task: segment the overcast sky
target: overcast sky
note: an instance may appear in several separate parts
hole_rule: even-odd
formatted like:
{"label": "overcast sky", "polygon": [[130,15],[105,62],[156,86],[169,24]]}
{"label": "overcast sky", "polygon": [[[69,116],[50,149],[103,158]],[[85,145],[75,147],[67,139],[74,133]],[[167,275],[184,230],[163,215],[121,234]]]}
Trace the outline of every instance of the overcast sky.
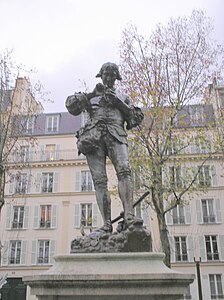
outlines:
{"label": "overcast sky", "polygon": [[0,47],[1,52],[7,48],[14,49],[14,56],[17,62],[25,65],[29,68],[35,68],[39,71],[30,81],[39,79],[50,93],[50,97],[54,104],[44,104],[45,112],[54,112],[65,111],[64,104],[67,96],[84,89],[82,82],[85,81],[90,91],[99,80],[95,76],[104,62],[111,61],[119,64],[118,49],[122,31],[130,22],[137,26],[139,33],[148,36],[158,23],[165,23],[172,17],[190,15],[193,9],[203,9],[214,20],[215,36],[219,43],[224,43],[224,20],[223,16],[224,8],[224,0],[113,0],[109,1],[105,0],[0,0],[0,36],[1,40]]}

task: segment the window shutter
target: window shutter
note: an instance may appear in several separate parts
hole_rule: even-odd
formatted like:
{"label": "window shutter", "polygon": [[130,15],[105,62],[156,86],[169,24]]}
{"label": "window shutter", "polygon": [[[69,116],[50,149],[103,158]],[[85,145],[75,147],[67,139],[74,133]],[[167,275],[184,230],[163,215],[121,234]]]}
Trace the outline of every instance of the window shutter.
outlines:
{"label": "window shutter", "polygon": [[24,217],[23,224],[23,228],[26,229],[28,228],[28,220],[29,212],[29,208],[30,207],[26,206],[24,208]]}
{"label": "window shutter", "polygon": [[171,237],[169,237],[170,247],[170,253],[171,257],[170,255],[171,262],[175,262],[176,261],[175,256],[175,251],[176,253],[175,248],[175,244],[174,237],[169,236]]}
{"label": "window shutter", "polygon": [[81,190],[81,172],[80,171],[76,171],[75,174],[75,190],[76,192],[80,192]]}
{"label": "window shutter", "polygon": [[142,209],[141,207],[142,213],[143,225],[147,226],[149,222],[148,221],[148,214],[147,207],[143,202]]}
{"label": "window shutter", "polygon": [[56,145],[55,154],[55,159],[58,160],[60,159],[60,145],[58,144]]}
{"label": "window shutter", "polygon": [[27,243],[29,242],[25,241],[22,241],[21,254],[21,264],[26,264],[27,250]]}
{"label": "window shutter", "polygon": [[15,176],[13,175],[10,176],[9,189],[9,194],[13,194],[15,189]]}
{"label": "window shutter", "polygon": [[6,229],[11,229],[11,223],[12,219],[13,207],[10,205],[7,206],[6,215]]}
{"label": "window shutter", "polygon": [[214,200],[215,206],[216,220],[217,223],[221,223],[222,221],[221,212],[220,199],[216,199]]}
{"label": "window shutter", "polygon": [[221,277],[222,288],[224,289],[224,274],[222,274]]}
{"label": "window shutter", "polygon": [[211,298],[210,284],[209,280],[209,276],[207,275],[202,275],[202,285],[203,299],[206,300],[210,300]]}
{"label": "window shutter", "polygon": [[50,243],[50,256],[49,263],[52,264],[54,263],[53,255],[54,257],[56,250],[56,241],[55,240],[51,240]]}
{"label": "window shutter", "polygon": [[188,260],[189,262],[193,262],[194,260],[194,247],[193,240],[193,236],[188,236],[187,239],[188,255]]}
{"label": "window shutter", "polygon": [[186,167],[182,166],[181,169],[181,180],[182,186],[186,186],[186,182],[185,181],[187,177],[186,176]]}
{"label": "window shutter", "polygon": [[80,228],[80,204],[75,204],[74,209],[74,227],[76,228]]}
{"label": "window shutter", "polygon": [[219,251],[221,258],[222,261],[224,261],[224,235],[220,235],[218,236],[219,238],[219,247],[220,245]]}
{"label": "window shutter", "polygon": [[[168,211],[165,215],[166,224],[169,225],[173,225],[173,216],[172,214],[173,210],[172,209]],[[164,202],[164,206],[165,210],[169,207],[169,203],[168,202]]]}
{"label": "window shutter", "polygon": [[57,226],[57,210],[58,212],[57,207],[57,205],[52,205],[52,209],[51,222],[51,228],[56,228]]}
{"label": "window shutter", "polygon": [[29,150],[29,161],[32,162],[34,161],[34,147],[30,147]]}
{"label": "window shutter", "polygon": [[191,209],[190,211],[191,208],[189,203],[188,206],[187,204],[184,208],[185,212],[185,223],[187,224],[191,224]]}
{"label": "window shutter", "polygon": [[196,188],[199,183],[199,181],[198,176],[199,176],[198,172],[198,168],[194,166],[192,168],[192,181],[194,181],[193,184],[194,188],[195,186]]}
{"label": "window shutter", "polygon": [[34,265],[37,263],[37,241],[35,240],[32,241],[31,257],[31,264]]}
{"label": "window shutter", "polygon": [[91,176],[91,180],[92,186],[92,191],[95,191],[95,188],[94,183],[92,178],[92,174]]}
{"label": "window shutter", "polygon": [[39,206],[35,206],[34,209],[34,214],[33,225],[34,230],[35,229],[39,228]]}
{"label": "window shutter", "polygon": [[27,184],[27,188],[26,189],[28,194],[31,193],[31,177],[32,179],[31,175],[28,175]]}
{"label": "window shutter", "polygon": [[41,182],[42,174],[41,173],[37,173],[36,176],[35,184],[36,188],[36,193],[40,193],[41,191]]}
{"label": "window shutter", "polygon": [[97,227],[98,225],[98,207],[96,203],[94,203],[93,206],[93,216],[92,225],[93,227]]}
{"label": "window shutter", "polygon": [[199,242],[200,252],[200,256],[202,261],[207,261],[206,255],[205,244],[204,240],[204,236],[199,236]]}
{"label": "window shutter", "polygon": [[59,173],[58,172],[54,172],[53,183],[53,190],[54,192],[58,192],[59,188]]}
{"label": "window shutter", "polygon": [[9,261],[8,260],[9,254],[10,242],[8,241],[4,241],[4,244],[2,252],[2,265],[8,265]]}
{"label": "window shutter", "polygon": [[46,160],[45,149],[45,145],[40,145],[40,159],[41,161],[45,161]]}
{"label": "window shutter", "polygon": [[169,225],[173,225],[173,221],[172,210],[169,210],[165,215],[166,220],[166,224]]}
{"label": "window shutter", "polygon": [[202,214],[201,205],[201,201],[200,200],[196,200],[196,207],[197,221],[198,224],[202,224]]}
{"label": "window shutter", "polygon": [[163,166],[162,177],[164,186],[165,185],[168,189],[170,186],[170,170],[167,166]]}
{"label": "window shutter", "polygon": [[212,186],[217,186],[218,184],[218,178],[216,172],[214,164],[212,167],[211,165],[211,180]]}
{"label": "window shutter", "polygon": [[196,152],[196,148],[195,141],[194,139],[191,143],[191,154],[195,154]]}

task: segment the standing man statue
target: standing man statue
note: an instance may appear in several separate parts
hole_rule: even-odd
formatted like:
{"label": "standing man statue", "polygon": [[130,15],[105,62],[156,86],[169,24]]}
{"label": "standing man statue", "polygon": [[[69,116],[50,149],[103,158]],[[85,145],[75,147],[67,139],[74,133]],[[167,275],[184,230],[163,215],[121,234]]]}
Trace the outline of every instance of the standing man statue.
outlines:
{"label": "standing man statue", "polygon": [[143,115],[140,109],[131,105],[131,98],[119,92],[114,88],[115,80],[122,80],[117,64],[107,62],[101,67],[100,71],[96,76],[102,79],[103,84],[98,83],[92,93],[79,93],[68,97],[66,101],[66,109],[73,115],[77,115],[84,111],[88,111],[90,118],[86,125],[77,132],[77,145],[79,152],[85,154],[91,172],[96,193],[96,197],[97,203],[103,218],[104,224],[99,230],[110,233],[112,232],[111,215],[111,199],[108,191],[107,182],[108,180],[106,170],[106,158],[109,157],[115,168],[118,180],[118,190],[120,199],[121,199],[124,211],[124,229],[135,222],[136,218],[133,211],[133,198],[131,174],[129,163],[127,136],[125,128],[130,129],[139,125],[143,119]]}

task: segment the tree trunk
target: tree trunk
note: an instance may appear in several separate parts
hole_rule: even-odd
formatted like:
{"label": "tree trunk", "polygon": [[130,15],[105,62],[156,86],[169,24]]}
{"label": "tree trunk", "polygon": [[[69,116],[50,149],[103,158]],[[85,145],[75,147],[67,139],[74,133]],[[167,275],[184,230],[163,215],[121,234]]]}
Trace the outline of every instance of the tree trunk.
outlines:
{"label": "tree trunk", "polygon": [[158,164],[154,169],[153,175],[154,179],[154,184],[153,182],[154,187],[152,190],[152,201],[154,205],[157,216],[159,228],[160,236],[161,243],[163,252],[165,253],[165,257],[164,262],[169,268],[170,266],[170,246],[167,227],[165,218],[164,209],[164,201],[163,188],[162,169],[162,165]]}
{"label": "tree trunk", "polygon": [[1,211],[1,210],[4,204],[4,192],[5,174],[4,169],[2,165],[0,165],[0,213]]}
{"label": "tree trunk", "polygon": [[170,260],[170,245],[169,240],[167,227],[164,214],[160,214],[158,215],[157,215],[159,227],[160,234],[160,238],[162,246],[162,249],[165,254],[165,256],[164,263],[169,267],[171,267]]}

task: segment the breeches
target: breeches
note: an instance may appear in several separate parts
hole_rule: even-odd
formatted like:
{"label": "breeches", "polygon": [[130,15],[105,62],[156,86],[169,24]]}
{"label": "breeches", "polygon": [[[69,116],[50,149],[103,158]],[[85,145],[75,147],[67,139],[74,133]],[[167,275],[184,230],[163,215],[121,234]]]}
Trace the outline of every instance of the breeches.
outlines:
{"label": "breeches", "polygon": [[126,144],[122,144],[117,141],[111,136],[108,133],[102,140],[102,145],[98,149],[98,150],[91,153],[86,154],[86,156],[88,163],[92,176],[95,188],[98,186],[106,187],[107,185],[106,159],[107,155],[109,157],[116,171],[117,176],[119,181],[125,178],[131,178],[131,173],[129,165],[128,152],[128,148]]}

